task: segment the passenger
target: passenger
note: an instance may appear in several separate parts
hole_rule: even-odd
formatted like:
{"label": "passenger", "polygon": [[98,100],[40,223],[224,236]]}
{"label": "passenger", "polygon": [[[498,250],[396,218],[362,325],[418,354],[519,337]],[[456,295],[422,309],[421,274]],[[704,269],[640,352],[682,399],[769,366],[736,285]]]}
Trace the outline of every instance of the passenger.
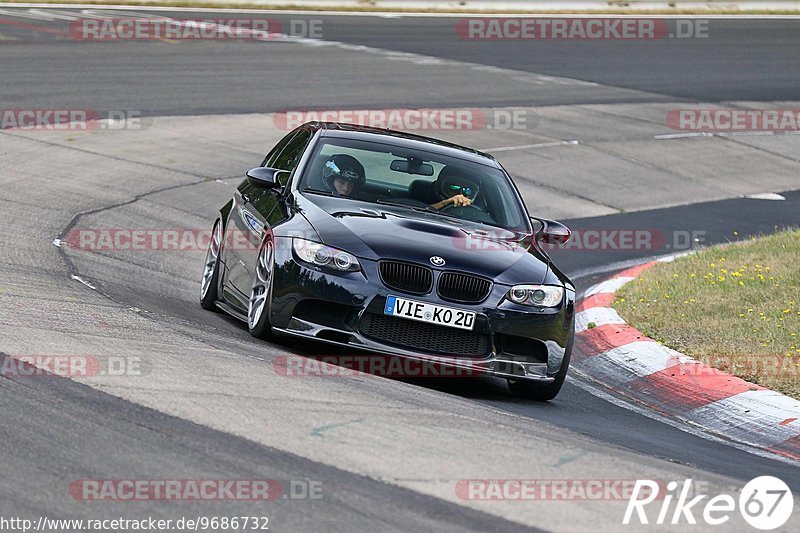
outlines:
{"label": "passenger", "polygon": [[325,163],[322,170],[323,181],[328,188],[334,195],[351,197],[357,195],[365,181],[365,171],[363,166],[355,157],[345,154],[337,154],[331,156]]}

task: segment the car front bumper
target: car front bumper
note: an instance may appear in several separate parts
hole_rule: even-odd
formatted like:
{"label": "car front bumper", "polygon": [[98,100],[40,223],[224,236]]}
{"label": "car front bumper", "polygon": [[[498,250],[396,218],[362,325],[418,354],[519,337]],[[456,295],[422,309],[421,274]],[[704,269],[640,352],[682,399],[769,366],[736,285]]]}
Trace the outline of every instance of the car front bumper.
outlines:
{"label": "car front bumper", "polygon": [[[362,271],[339,274],[296,260],[289,247],[278,246],[276,250],[270,321],[276,334],[315,340],[355,350],[359,353],[401,357],[460,368],[470,375],[488,375],[519,380],[530,380],[546,384],[554,381],[571,346],[574,324],[574,292],[568,288],[563,302],[558,308],[531,308],[512,303],[505,298],[510,286],[494,283],[489,296],[479,304],[461,304],[440,299],[435,291],[425,295],[409,295],[385,287],[380,280],[377,262],[360,260]],[[388,342],[364,331],[367,318],[382,317],[386,298],[390,295],[476,312],[475,335],[485,336],[485,349],[478,353],[458,353],[454,350],[430,350],[425,346],[402,342]],[[433,326],[441,329],[443,336],[471,333],[444,326]],[[407,330],[414,321],[398,317],[388,317]]]}

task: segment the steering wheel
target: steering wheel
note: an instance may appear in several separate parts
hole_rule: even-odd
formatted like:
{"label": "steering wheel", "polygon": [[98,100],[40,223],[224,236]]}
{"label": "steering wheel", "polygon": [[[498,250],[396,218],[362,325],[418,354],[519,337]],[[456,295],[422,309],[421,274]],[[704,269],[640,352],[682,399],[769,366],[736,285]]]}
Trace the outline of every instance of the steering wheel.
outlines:
{"label": "steering wheel", "polygon": [[451,203],[446,205],[447,206],[442,207],[440,211],[448,211],[459,208],[467,209],[470,208],[474,209],[481,213],[485,213],[484,209],[474,204],[457,206],[455,203]]}
{"label": "steering wheel", "polygon": [[484,209],[473,204],[466,206],[457,206],[450,204],[441,209],[443,211],[447,210],[450,214],[469,222],[476,222],[490,224],[496,224],[494,218]]}

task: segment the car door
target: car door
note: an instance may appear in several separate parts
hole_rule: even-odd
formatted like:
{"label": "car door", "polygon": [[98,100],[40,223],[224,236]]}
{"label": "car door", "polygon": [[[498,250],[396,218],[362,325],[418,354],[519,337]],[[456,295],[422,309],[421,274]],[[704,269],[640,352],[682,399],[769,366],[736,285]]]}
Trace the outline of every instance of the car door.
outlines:
{"label": "car door", "polygon": [[[245,287],[247,277],[245,264],[242,257],[242,248],[248,246],[247,239],[249,233],[246,229],[251,225],[252,219],[245,214],[245,206],[252,200],[251,195],[257,194],[253,185],[246,178],[238,187],[233,196],[233,205],[229,214],[225,230],[225,246],[223,250],[223,262],[225,266],[225,272],[223,284],[224,297],[230,303],[241,309],[246,309],[249,292],[249,287]],[[269,151],[261,165],[266,166],[275,161],[289,142],[293,139],[298,131],[294,130],[285,136]]]}
{"label": "car door", "polygon": [[[241,243],[237,248],[238,265],[230,280],[238,291],[249,298],[253,274],[260,245],[266,232],[273,225],[284,218],[281,194],[283,189],[268,189],[251,185],[240,193],[242,201],[236,222],[237,230],[241,232],[239,239]],[[288,174],[283,174],[281,185],[285,186],[298,164],[312,136],[311,131],[304,129],[296,132],[284,146],[272,156],[265,159],[264,166],[288,171]]]}

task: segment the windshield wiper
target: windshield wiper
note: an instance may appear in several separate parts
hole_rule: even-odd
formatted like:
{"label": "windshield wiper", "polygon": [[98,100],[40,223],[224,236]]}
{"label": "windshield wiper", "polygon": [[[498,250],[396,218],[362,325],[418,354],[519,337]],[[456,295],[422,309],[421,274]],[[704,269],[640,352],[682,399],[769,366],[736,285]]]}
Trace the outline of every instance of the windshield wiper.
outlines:
{"label": "windshield wiper", "polygon": [[484,222],[465,219],[442,210],[435,209],[428,205],[424,206],[417,206],[385,199],[378,199],[375,203],[406,208],[417,211],[436,215],[460,222],[460,223],[473,225],[486,226],[493,228],[499,227]]}
{"label": "windshield wiper", "polygon": [[462,218],[452,214],[450,214],[442,210],[438,210],[428,205],[424,206],[417,206],[399,202],[394,202],[390,200],[383,199],[379,199],[375,202],[382,204],[406,208],[421,212],[423,212],[440,216],[450,219],[457,220],[461,222],[473,222]]}
{"label": "windshield wiper", "polygon": [[418,211],[426,212],[437,213],[437,211],[432,209],[428,206],[417,206],[400,202],[395,202],[390,200],[382,199],[377,199],[376,203],[380,204],[406,208]]}
{"label": "windshield wiper", "polygon": [[331,197],[334,195],[329,191],[328,191],[312,188],[304,188],[301,192],[307,192]]}

